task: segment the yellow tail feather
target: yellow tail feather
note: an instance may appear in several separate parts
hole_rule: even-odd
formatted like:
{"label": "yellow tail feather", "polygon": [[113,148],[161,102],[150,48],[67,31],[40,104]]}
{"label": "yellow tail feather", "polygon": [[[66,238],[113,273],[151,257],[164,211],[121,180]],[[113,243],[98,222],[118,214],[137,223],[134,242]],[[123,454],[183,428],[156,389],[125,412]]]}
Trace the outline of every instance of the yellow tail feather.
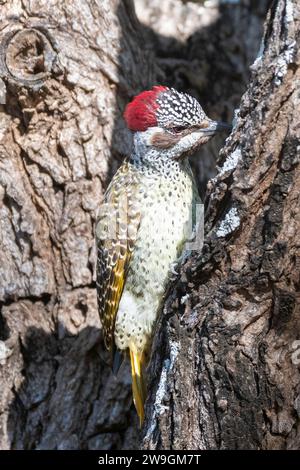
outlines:
{"label": "yellow tail feather", "polygon": [[146,386],[143,377],[143,371],[144,355],[133,351],[130,349],[131,368],[132,378],[132,386],[133,398],[136,410],[139,417],[141,427],[144,419],[144,405],[146,397]]}

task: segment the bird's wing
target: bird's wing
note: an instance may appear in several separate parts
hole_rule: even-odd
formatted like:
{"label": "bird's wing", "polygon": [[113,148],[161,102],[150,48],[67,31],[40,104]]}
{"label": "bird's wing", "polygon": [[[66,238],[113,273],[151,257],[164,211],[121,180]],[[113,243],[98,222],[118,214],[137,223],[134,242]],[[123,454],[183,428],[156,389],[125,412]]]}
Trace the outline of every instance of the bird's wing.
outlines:
{"label": "bird's wing", "polygon": [[114,328],[116,315],[126,279],[127,272],[131,256],[133,252],[140,222],[140,213],[136,202],[135,193],[138,189],[138,177],[134,172],[131,163],[124,163],[114,177],[106,193],[104,204],[102,205],[96,227],[97,253],[97,286],[98,308],[104,334],[104,339],[106,347],[111,351],[114,349]]}

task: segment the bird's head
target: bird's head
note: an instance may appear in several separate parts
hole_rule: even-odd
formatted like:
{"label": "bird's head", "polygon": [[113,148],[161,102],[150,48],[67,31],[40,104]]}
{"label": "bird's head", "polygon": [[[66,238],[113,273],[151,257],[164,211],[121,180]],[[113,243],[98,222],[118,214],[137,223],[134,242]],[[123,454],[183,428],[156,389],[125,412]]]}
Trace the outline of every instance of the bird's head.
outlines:
{"label": "bird's head", "polygon": [[151,90],[142,92],[133,99],[127,106],[124,113],[124,117],[128,128],[135,132],[135,142],[136,150],[143,154],[149,153],[149,149],[158,152],[164,158],[168,157],[174,159],[178,159],[187,156],[209,140],[219,131],[229,130],[232,127],[221,122],[214,121],[207,117],[201,106],[197,100],[189,95],[164,86],[154,86]]}

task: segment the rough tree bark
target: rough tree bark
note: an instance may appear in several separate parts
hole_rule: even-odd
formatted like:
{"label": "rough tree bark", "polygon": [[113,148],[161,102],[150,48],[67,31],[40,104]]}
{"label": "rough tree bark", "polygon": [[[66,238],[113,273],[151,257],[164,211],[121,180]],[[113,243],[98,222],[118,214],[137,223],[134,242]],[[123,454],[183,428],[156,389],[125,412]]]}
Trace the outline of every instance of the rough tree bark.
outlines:
{"label": "rough tree bark", "polygon": [[221,154],[219,174],[209,183],[204,246],[201,254],[194,254],[182,268],[180,277],[167,300],[157,333],[151,366],[152,379],[143,444],[148,449],[300,449],[300,322],[299,299],[299,238],[300,130],[299,121],[300,99],[300,4],[295,0],[278,0],[273,3],[267,18],[262,50],[252,66],[252,76],[249,87],[242,100],[233,132]]}
{"label": "rough tree bark", "polygon": [[[132,0],[55,0],[1,0],[0,5],[0,379],[0,449],[29,449],[93,449],[132,448],[138,446],[137,421],[132,407],[130,381],[127,367],[123,368],[117,380],[110,374],[101,340],[101,330],[96,308],[93,229],[96,213],[108,181],[130,148],[130,136],[124,127],[121,115],[126,102],[136,93],[157,83],[165,83],[194,93],[204,104],[211,117],[229,119],[248,81],[248,68],[258,48],[267,1],[257,3],[244,0],[237,5],[207,6],[172,0],[173,13],[167,22],[171,27],[163,34],[155,17],[168,1],[152,3],[152,15],[140,19],[148,24],[141,26],[135,15]],[[221,143],[219,139],[200,155],[200,165],[194,164],[200,182],[204,183],[214,172],[213,162]],[[175,29],[179,18],[185,18],[184,27]],[[200,345],[197,328],[193,345]],[[207,261],[206,276],[211,277],[210,265]],[[218,182],[216,193],[224,201]],[[160,422],[157,426],[163,437],[163,428]],[[198,279],[204,287],[203,272]],[[136,4],[151,7],[141,0]],[[220,276],[224,274],[218,261]],[[191,341],[188,335],[185,344]]]}

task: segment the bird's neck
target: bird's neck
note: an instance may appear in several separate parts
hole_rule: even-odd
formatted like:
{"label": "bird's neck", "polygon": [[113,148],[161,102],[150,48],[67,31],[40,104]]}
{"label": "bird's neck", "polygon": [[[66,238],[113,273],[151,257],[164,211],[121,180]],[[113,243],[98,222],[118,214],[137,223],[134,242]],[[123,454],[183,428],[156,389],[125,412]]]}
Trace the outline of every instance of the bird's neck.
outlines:
{"label": "bird's neck", "polygon": [[146,174],[152,176],[159,175],[164,176],[175,175],[185,171],[190,172],[190,166],[187,158],[181,159],[175,159],[170,157],[166,151],[147,146],[142,140],[135,136],[134,141],[134,146],[133,151],[129,159],[130,163]]}

